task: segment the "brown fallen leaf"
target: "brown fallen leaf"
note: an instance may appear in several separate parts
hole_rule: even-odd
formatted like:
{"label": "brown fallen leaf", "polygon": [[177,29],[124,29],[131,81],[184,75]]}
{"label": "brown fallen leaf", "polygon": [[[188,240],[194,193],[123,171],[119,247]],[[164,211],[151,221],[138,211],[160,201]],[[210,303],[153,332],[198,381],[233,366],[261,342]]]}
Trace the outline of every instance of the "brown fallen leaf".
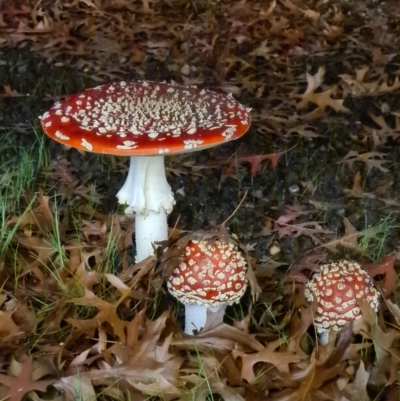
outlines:
{"label": "brown fallen leaf", "polygon": [[[165,338],[161,338],[167,322],[168,314],[164,313],[157,320],[153,321],[147,320],[140,325],[142,329],[131,333],[130,344],[137,344],[132,348],[118,344],[114,345],[109,351],[118,357],[114,365],[107,368],[98,370],[95,369],[79,374],[84,377],[90,377],[93,385],[112,385],[116,383],[119,386],[128,386],[150,396],[161,396],[166,400],[171,400],[175,399],[181,395],[183,391],[179,387],[178,372],[183,362],[183,358],[171,353],[172,333]],[[132,337],[137,337],[134,341]]]}
{"label": "brown fallen leaf", "polygon": [[322,221],[315,221],[297,222],[296,219],[300,216],[309,213],[307,210],[302,210],[297,204],[292,206],[286,206],[283,214],[274,221],[274,226],[273,231],[277,234],[278,238],[282,238],[286,236],[297,238],[303,235],[311,238],[315,245],[321,244],[321,240],[315,235],[331,234],[332,232],[321,225]]}
{"label": "brown fallen leaf", "polygon": [[368,273],[371,277],[375,277],[377,275],[383,275],[384,277],[382,281],[382,289],[384,292],[385,297],[389,297],[395,291],[396,287],[397,274],[395,269],[394,264],[396,260],[396,256],[394,254],[385,256],[383,260],[377,263],[365,264],[362,266]]}
{"label": "brown fallen leaf", "polygon": [[256,376],[256,372],[254,372],[254,365],[258,364],[259,367],[262,362],[273,365],[279,372],[290,374],[290,369],[289,365],[293,363],[299,362],[304,359],[304,355],[300,355],[291,351],[276,351],[282,344],[282,340],[277,340],[268,344],[265,348],[258,352],[251,354],[240,351],[233,350],[232,354],[235,359],[240,358],[242,364],[241,373],[241,377],[249,383],[253,383]]}
{"label": "brown fallen leaf", "polygon": [[357,231],[355,228],[347,218],[343,216],[344,234],[340,237],[323,244],[321,246],[329,249],[335,251],[338,246],[342,246],[345,248],[351,249],[357,251],[362,252],[362,248],[358,245],[358,238],[362,235],[362,231]]}
{"label": "brown fallen leaf", "polygon": [[2,346],[9,346],[16,343],[17,340],[24,335],[24,332],[20,330],[20,329],[14,322],[13,317],[13,312],[5,311],[0,311],[0,328],[1,342]]}
{"label": "brown fallen leaf", "polygon": [[352,187],[351,192],[353,195],[354,196],[358,196],[362,192],[361,185],[361,181],[362,177],[360,171],[357,171],[353,179],[353,183]]}
{"label": "brown fallen leaf", "polygon": [[400,341],[400,335],[399,331],[391,328],[381,327],[375,313],[366,301],[360,301],[359,305],[362,312],[362,318],[353,322],[354,326],[354,332],[362,334],[367,339],[372,340],[374,349],[375,358],[371,369],[369,370],[370,374],[369,383],[375,386],[387,386],[392,384],[397,380],[396,376],[400,365],[400,356],[397,350],[398,345]]}
{"label": "brown fallen leaf", "polygon": [[321,66],[315,75],[307,74],[307,87],[305,93],[298,95],[293,95],[294,98],[298,98],[301,100],[296,105],[296,109],[299,110],[307,107],[310,102],[317,106],[317,110],[310,113],[307,117],[312,119],[318,117],[324,113],[325,109],[329,106],[337,112],[350,112],[343,104],[345,99],[335,99],[331,97],[334,93],[334,88],[330,88],[322,92],[315,92],[323,83],[325,72],[325,68]]}
{"label": "brown fallen leaf", "polygon": [[27,96],[22,94],[21,94],[16,90],[11,88],[11,86],[6,84],[3,84],[4,94],[0,94],[0,97],[6,98],[13,97],[18,97]]}
{"label": "brown fallen leaf", "polygon": [[113,303],[105,301],[95,295],[92,291],[85,289],[85,294],[83,297],[71,299],[69,302],[76,305],[88,306],[95,307],[98,311],[95,317],[88,319],[67,318],[65,322],[78,329],[83,333],[86,333],[93,338],[95,330],[105,323],[108,323],[112,329],[112,334],[118,337],[119,341],[125,344],[126,336],[126,330],[125,332],[126,323],[119,318],[117,311],[119,303],[118,301]]}
{"label": "brown fallen leaf", "polygon": [[96,399],[96,393],[89,377],[82,377],[79,375],[74,376],[63,377],[53,384],[63,395],[63,399],[66,401],[74,401],[78,400],[83,401],[92,401]]}
{"label": "brown fallen leaf", "polygon": [[354,380],[345,387],[343,392],[346,397],[351,400],[370,401],[370,398],[367,391],[367,386],[370,375],[370,373],[365,370],[365,366],[363,362],[364,361],[360,361]]}
{"label": "brown fallen leaf", "polygon": [[31,391],[37,390],[42,392],[46,392],[48,386],[54,383],[55,379],[37,380],[32,379],[33,367],[33,357],[32,355],[28,357],[21,363],[14,360],[12,366],[12,374],[8,375],[0,374],[0,382],[7,386],[9,388],[8,393],[8,401],[21,401],[26,394]]}
{"label": "brown fallen leaf", "polygon": [[279,394],[272,399],[275,401],[294,401],[319,400],[324,400],[325,398],[319,398],[315,396],[324,383],[335,378],[341,369],[339,366],[335,366],[328,368],[322,368],[321,366],[317,366],[316,360],[314,356],[311,357],[312,363],[307,367],[303,367],[302,371],[292,374],[292,379],[300,383],[299,387],[294,389],[289,387],[287,387]]}
{"label": "brown fallen leaf", "polygon": [[344,163],[350,166],[350,168],[353,168],[355,161],[359,161],[363,162],[366,166],[369,171],[373,166],[379,170],[384,173],[388,173],[390,171],[382,165],[387,162],[385,159],[386,153],[374,151],[364,153],[360,153],[356,151],[351,150],[345,155],[339,163]]}
{"label": "brown fallen leaf", "polygon": [[385,299],[385,303],[386,303],[390,311],[394,317],[396,321],[398,328],[400,328],[400,308],[397,304],[393,303],[390,299]]}
{"label": "brown fallen leaf", "polygon": [[236,347],[237,349],[262,351],[263,345],[255,339],[255,336],[250,334],[245,333],[238,329],[229,325],[223,323],[208,330],[203,330],[195,336],[197,342],[193,342],[193,336],[180,334],[175,337],[172,344],[177,347],[184,349],[197,350],[206,352],[210,349],[220,350],[222,352],[226,350],[231,350]]}

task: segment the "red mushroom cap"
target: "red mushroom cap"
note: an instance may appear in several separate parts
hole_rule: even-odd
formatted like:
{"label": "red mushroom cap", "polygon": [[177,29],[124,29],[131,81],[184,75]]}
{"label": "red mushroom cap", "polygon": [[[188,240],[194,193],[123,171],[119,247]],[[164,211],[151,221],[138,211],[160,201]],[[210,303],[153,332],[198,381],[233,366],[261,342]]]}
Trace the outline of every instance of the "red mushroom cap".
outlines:
{"label": "red mushroom cap", "polygon": [[322,265],[319,273],[315,274],[311,281],[306,284],[305,296],[309,302],[313,302],[316,296],[317,308],[314,325],[319,333],[327,332],[331,328],[337,331],[348,322],[361,318],[361,311],[358,305],[358,300],[366,300],[372,308],[377,312],[379,304],[379,293],[375,288],[372,280],[367,273],[358,263],[343,260],[337,263]]}
{"label": "red mushroom cap", "polygon": [[69,97],[65,101],[57,103],[40,118],[44,132],[53,139],[65,145],[92,152],[129,156],[184,152],[195,148],[200,149],[239,138],[247,131],[250,125],[250,115],[245,107],[230,96],[203,89],[153,82],[126,82],[125,81],[96,87]]}
{"label": "red mushroom cap", "polygon": [[196,304],[208,306],[220,306],[224,304],[232,304],[239,301],[247,287],[246,270],[247,264],[242,254],[238,249],[235,244],[218,241],[211,243],[207,241],[198,241],[192,240],[186,246],[182,263],[176,268],[167,283],[169,292],[184,304]]}

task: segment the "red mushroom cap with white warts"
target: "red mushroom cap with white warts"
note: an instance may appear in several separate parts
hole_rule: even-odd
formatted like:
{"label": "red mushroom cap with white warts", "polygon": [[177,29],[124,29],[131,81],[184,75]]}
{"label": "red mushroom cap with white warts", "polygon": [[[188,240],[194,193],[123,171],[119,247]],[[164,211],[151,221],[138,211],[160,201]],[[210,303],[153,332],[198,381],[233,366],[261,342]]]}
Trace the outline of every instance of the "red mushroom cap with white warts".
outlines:
{"label": "red mushroom cap with white warts", "polygon": [[344,260],[336,263],[325,264],[320,267],[320,272],[316,274],[306,285],[305,295],[307,300],[312,303],[316,297],[317,306],[316,315],[314,321],[314,325],[318,333],[329,332],[330,328],[337,332],[348,322],[358,319],[362,317],[361,311],[358,305],[358,300],[366,300],[374,311],[378,311],[379,301],[379,293],[374,286],[373,282],[365,270],[357,263]]}
{"label": "red mushroom cap with white warts", "polygon": [[197,241],[193,240],[189,242],[184,250],[184,255],[183,260],[170,277],[167,284],[170,293],[184,304],[194,304],[203,305],[209,307],[215,307],[238,302],[246,290],[247,286],[246,270],[247,266],[246,260],[235,244],[231,243],[226,243],[218,240],[212,243],[205,241]]}
{"label": "red mushroom cap with white warts", "polygon": [[250,125],[249,111],[232,97],[203,89],[153,82],[123,82],[99,86],[69,97],[64,101],[57,103],[40,118],[43,129],[48,136],[61,143],[85,151],[126,156],[176,153],[205,148],[239,138],[247,131]]}

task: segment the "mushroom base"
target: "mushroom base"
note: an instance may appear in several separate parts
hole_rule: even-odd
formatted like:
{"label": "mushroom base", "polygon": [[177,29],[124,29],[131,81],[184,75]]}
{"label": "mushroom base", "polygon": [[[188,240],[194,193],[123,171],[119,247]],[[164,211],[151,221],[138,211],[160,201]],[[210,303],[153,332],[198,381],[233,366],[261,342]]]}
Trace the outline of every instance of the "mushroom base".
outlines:
{"label": "mushroom base", "polygon": [[319,334],[319,341],[321,345],[326,345],[329,341],[329,331],[324,331],[320,333]]}
{"label": "mushroom base", "polygon": [[160,209],[159,212],[150,211],[145,215],[141,213],[135,213],[135,228],[136,250],[136,262],[143,260],[149,256],[154,254],[154,242],[165,241],[168,237],[167,215],[164,209]]}
{"label": "mushroom base", "polygon": [[193,304],[185,304],[185,333],[191,335],[195,334],[201,330],[205,325],[207,318],[207,307],[203,305]]}
{"label": "mushroom base", "polygon": [[187,334],[192,335],[196,334],[204,328],[207,321],[207,311],[209,310],[214,313],[218,312],[222,307],[225,311],[226,305],[224,302],[224,304],[215,306],[209,306],[194,304],[185,304],[185,328],[184,332]]}

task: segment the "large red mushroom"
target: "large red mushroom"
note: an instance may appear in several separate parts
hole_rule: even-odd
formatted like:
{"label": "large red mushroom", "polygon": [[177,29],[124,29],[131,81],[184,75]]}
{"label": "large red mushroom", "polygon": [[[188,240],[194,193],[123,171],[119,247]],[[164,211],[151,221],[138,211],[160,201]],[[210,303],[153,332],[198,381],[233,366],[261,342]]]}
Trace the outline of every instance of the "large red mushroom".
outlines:
{"label": "large red mushroom", "polygon": [[167,239],[167,214],[171,212],[175,201],[165,176],[164,155],[187,152],[204,149],[239,138],[247,131],[250,125],[249,110],[230,96],[195,87],[189,87],[153,82],[120,82],[100,86],[69,97],[65,100],[57,103],[40,118],[44,132],[53,139],[63,144],[85,151],[107,154],[130,156],[130,166],[126,182],[117,194],[120,203],[127,204],[126,212],[135,214],[137,262],[153,254],[154,242]]}
{"label": "large red mushroom", "polygon": [[331,328],[334,332],[338,332],[349,322],[361,318],[362,316],[358,303],[359,300],[365,300],[371,307],[376,312],[379,306],[379,293],[376,289],[372,280],[367,273],[358,263],[344,260],[335,263],[325,264],[320,267],[320,272],[314,275],[312,279],[306,285],[305,293],[306,299],[310,302],[316,301],[317,305],[316,314],[314,320],[314,325],[317,331],[320,335],[320,342],[323,344],[327,343]]}
{"label": "large red mushroom", "polygon": [[239,302],[245,291],[248,284],[246,277],[247,263],[241,252],[235,244],[231,242],[227,243],[220,240],[211,241],[205,240],[197,241],[192,239],[182,251],[182,261],[175,269],[167,282],[169,292],[176,298],[185,305],[185,333],[194,334],[200,331],[206,323],[207,309],[216,312],[219,308]]}

